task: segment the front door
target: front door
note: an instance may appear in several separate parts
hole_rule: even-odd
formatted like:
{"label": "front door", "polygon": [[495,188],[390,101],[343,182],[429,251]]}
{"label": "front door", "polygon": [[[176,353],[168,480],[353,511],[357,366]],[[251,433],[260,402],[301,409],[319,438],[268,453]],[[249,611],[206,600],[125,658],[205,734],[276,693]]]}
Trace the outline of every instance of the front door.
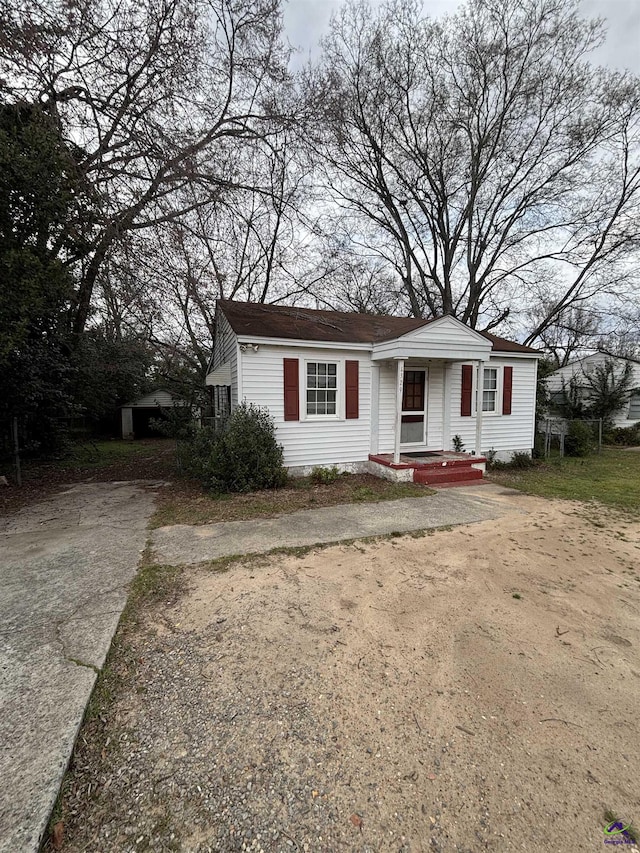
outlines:
{"label": "front door", "polygon": [[424,448],[426,444],[426,370],[405,370],[404,377],[401,422],[401,445],[408,448]]}

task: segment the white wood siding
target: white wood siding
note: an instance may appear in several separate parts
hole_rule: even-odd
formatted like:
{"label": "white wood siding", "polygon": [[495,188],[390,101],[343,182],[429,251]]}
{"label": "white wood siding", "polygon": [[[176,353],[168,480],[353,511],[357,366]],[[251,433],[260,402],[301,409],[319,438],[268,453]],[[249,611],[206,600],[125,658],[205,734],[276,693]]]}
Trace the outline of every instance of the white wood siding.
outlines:
{"label": "white wood siding", "polygon": [[396,362],[383,362],[380,367],[379,408],[379,424],[378,453],[389,453],[394,451],[394,433],[396,410],[395,396],[396,392]]}
{"label": "white wood siding", "polygon": [[126,405],[131,408],[150,408],[158,406],[165,407],[171,407],[175,405],[180,405],[184,401],[172,398],[171,394],[164,390],[156,390]]}
{"label": "white wood siding", "polygon": [[[242,375],[242,399],[267,408],[275,421],[277,438],[284,448],[284,464],[288,467],[342,464],[367,461],[370,450],[371,418],[371,359],[368,353],[345,350],[260,344],[258,351],[248,350],[241,355]],[[338,418],[305,418],[305,361],[338,362],[338,400],[342,416]],[[300,421],[284,421],[283,358],[298,358],[300,368]],[[359,419],[344,419],[344,363],[346,359],[359,361]]]}
{"label": "white wood siding", "polygon": [[[242,400],[268,408],[275,422],[278,440],[285,449],[285,465],[289,467],[359,463],[366,461],[372,449],[371,399],[372,364],[371,353],[334,347],[297,346],[292,344],[260,343],[257,353],[250,347],[243,354],[239,351],[237,338],[224,318],[219,314],[216,351],[212,367],[229,360],[232,367],[232,405]],[[492,357],[484,364],[502,368],[507,364],[513,366],[512,415],[501,415],[502,385],[500,380],[498,396],[498,414],[483,414],[482,453],[494,448],[505,459],[515,450],[531,451],[534,436],[536,359],[510,357]],[[459,434],[467,451],[475,450],[476,427],[474,390],[474,416],[460,417],[462,361],[448,362],[447,370],[451,385],[447,396],[444,388],[445,362],[436,360],[429,362],[415,359],[405,362],[406,369],[428,369],[427,392],[427,449],[452,449],[452,436]],[[305,361],[338,362],[340,418],[305,418]],[[390,453],[394,448],[396,362],[379,360],[377,453]],[[283,358],[298,358],[300,370],[300,421],[284,421]],[[344,419],[344,363],[347,359],[359,361],[359,419],[349,420]],[[446,395],[449,399],[449,413],[443,412]],[[448,423],[448,431],[443,430],[443,422]]]}
{"label": "white wood siding", "polygon": [[237,337],[220,309],[216,315],[216,321],[213,352],[212,371],[224,364],[229,362],[231,378],[231,405],[233,409],[238,403],[238,344]]}
{"label": "white wood siding", "polygon": [[443,317],[436,321],[396,339],[375,344],[373,348],[373,360],[397,358],[442,359],[457,358],[461,359],[488,358],[491,350],[491,343],[479,334],[452,317]]}
{"label": "white wood siding", "polygon": [[427,384],[427,449],[438,450],[443,450],[443,396],[444,392],[443,385],[444,373],[443,364],[438,362],[428,365]]}
{"label": "white wood siding", "polygon": [[[500,372],[497,399],[497,413],[482,412],[482,445],[480,452],[485,453],[492,449],[506,456],[515,451],[531,451],[534,443],[536,378],[536,361],[532,359],[514,359],[494,357],[485,363],[485,367],[498,367]],[[476,427],[475,406],[475,391],[476,373],[474,364],[474,382],[471,417],[464,417],[460,415],[462,372],[462,364],[454,363],[451,369],[451,414],[449,444],[445,441],[445,449],[451,449],[453,436],[457,434],[461,437],[466,451],[475,450]],[[513,367],[512,392],[512,415],[502,415],[502,370],[507,364]]]}
{"label": "white wood siding", "polygon": [[[451,387],[450,436],[444,436],[444,451],[453,449],[452,438],[457,435],[461,438],[465,451],[475,450],[476,428],[476,420],[474,415],[467,417],[462,417],[460,413],[461,409],[462,377],[462,363],[457,362],[452,364],[449,372]],[[474,366],[474,383],[472,399],[472,412],[475,412],[475,363]]]}
{"label": "white wood siding", "polygon": [[482,426],[482,453],[492,450],[513,452],[518,451],[530,452],[534,445],[536,381],[536,361],[527,359],[504,359],[492,358],[486,366],[503,368],[506,364],[513,367],[512,390],[512,415],[502,415],[502,387],[501,376],[499,384],[498,414],[483,413]]}

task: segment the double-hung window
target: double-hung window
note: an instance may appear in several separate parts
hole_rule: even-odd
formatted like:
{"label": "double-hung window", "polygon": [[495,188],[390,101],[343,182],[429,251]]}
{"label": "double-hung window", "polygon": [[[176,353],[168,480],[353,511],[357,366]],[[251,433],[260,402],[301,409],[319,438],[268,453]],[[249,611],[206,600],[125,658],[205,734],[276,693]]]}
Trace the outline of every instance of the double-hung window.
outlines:
{"label": "double-hung window", "polygon": [[482,408],[482,412],[497,412],[497,407],[498,377],[498,372],[497,368],[484,368],[483,385]]}
{"label": "double-hung window", "polygon": [[330,362],[307,362],[306,389],[306,409],[307,415],[337,415],[337,364]]}

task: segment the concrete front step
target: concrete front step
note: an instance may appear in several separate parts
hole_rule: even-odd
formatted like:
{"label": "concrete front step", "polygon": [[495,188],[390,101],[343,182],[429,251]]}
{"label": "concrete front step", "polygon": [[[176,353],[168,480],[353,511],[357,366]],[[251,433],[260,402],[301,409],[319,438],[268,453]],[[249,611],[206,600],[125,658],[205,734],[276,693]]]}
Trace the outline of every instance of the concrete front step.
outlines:
{"label": "concrete front step", "polygon": [[431,487],[435,489],[445,489],[469,486],[469,487],[473,486],[474,487],[478,486],[491,485],[491,481],[483,478],[481,479],[474,478],[476,479],[461,480],[454,482],[446,482],[432,483]]}
{"label": "concrete front step", "polygon": [[486,457],[482,456],[469,456],[468,454],[452,455],[442,453],[442,456],[411,458],[402,454],[400,463],[393,463],[391,454],[369,454],[369,460],[376,463],[392,469],[413,469],[451,467],[462,467],[466,468],[472,464],[486,463]]}
{"label": "concrete front step", "polygon": [[413,481],[417,483],[438,485],[440,483],[447,483],[461,481],[481,480],[483,476],[482,470],[468,466],[450,466],[428,467],[420,469],[414,469]]}
{"label": "concrete front step", "polygon": [[486,457],[474,457],[471,459],[447,459],[430,461],[421,461],[421,464],[415,467],[436,470],[440,470],[444,468],[463,468],[467,469],[473,464],[486,463]]}

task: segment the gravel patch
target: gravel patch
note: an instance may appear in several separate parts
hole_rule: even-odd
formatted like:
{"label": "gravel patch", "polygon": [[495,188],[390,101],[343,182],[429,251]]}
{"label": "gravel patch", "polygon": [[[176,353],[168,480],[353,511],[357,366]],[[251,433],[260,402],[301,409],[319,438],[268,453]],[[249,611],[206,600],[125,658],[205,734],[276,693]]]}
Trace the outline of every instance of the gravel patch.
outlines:
{"label": "gravel patch", "polygon": [[[224,573],[185,570],[186,592],[149,607],[120,635],[110,665],[104,701],[80,738],[64,799],[65,851],[291,851],[451,851],[592,849],[602,844],[605,807],[633,820],[639,808],[634,757],[640,748],[637,721],[640,579],[635,564],[640,526],[609,531],[593,526],[571,506],[520,496],[515,510],[499,519],[417,538],[405,537],[363,546],[335,546],[299,557],[274,557],[237,563]],[[571,826],[570,840],[557,830]]]}

